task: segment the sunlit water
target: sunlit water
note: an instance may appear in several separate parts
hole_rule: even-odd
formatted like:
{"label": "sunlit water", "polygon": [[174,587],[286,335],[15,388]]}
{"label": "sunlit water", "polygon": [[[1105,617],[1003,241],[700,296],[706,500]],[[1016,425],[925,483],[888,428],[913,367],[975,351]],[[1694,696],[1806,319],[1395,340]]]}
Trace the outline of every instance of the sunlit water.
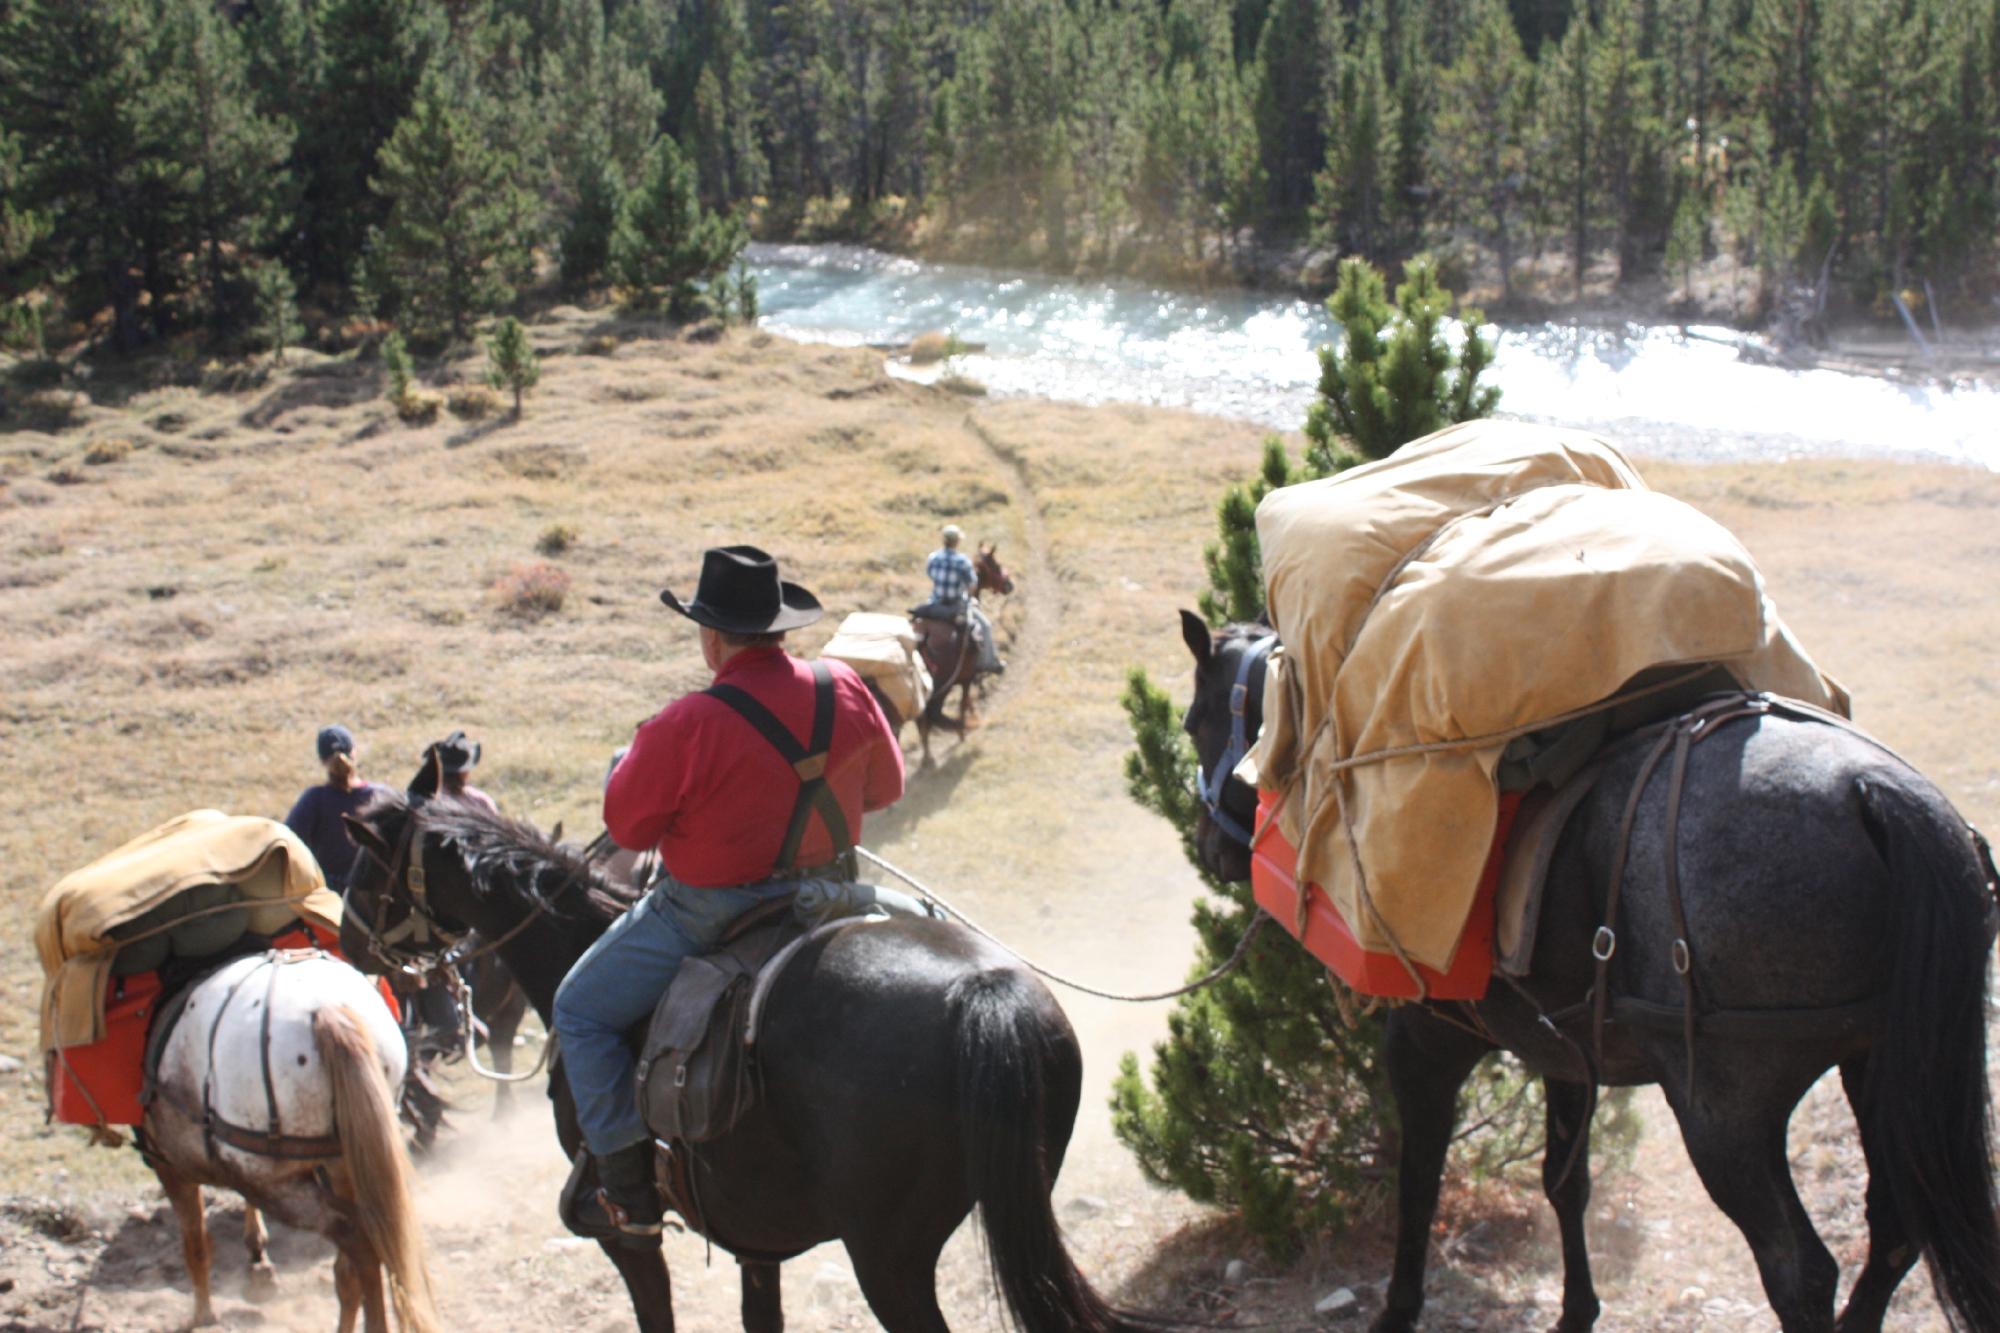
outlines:
{"label": "sunlit water", "polygon": [[[914,261],[856,247],[756,245],[749,252],[767,329],[806,341],[897,346],[928,330],[947,330],[984,350],[960,358],[955,367],[1001,394],[1032,394],[1083,402],[1125,401],[1180,407],[1292,429],[1301,424],[1318,376],[1314,347],[1333,341],[1337,327],[1318,304],[1267,293],[1178,291],[1125,282],[1065,280],[1034,274]],[[1734,332],[1722,328],[1545,324],[1501,326],[1493,381],[1503,389],[1503,414],[1596,429],[1640,453],[1703,460],[1825,454],[1946,458],[2000,469],[2000,394],[1988,386],[1914,384],[1825,370],[1789,371],[1739,359]]]}

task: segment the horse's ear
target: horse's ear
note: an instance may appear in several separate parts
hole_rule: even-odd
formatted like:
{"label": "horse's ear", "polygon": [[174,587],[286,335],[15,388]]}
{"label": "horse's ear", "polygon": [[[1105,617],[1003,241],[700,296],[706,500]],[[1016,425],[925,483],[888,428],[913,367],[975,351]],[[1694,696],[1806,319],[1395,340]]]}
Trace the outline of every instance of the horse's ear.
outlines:
{"label": "horse's ear", "polygon": [[406,790],[408,796],[414,799],[434,797],[441,788],[442,760],[434,744],[426,749],[422,766],[413,777]]}
{"label": "horse's ear", "polygon": [[549,836],[549,841],[554,844],[560,844],[562,840],[563,828],[562,822],[558,821],[554,826]]}
{"label": "horse's ear", "polygon": [[392,857],[391,849],[371,825],[351,814],[343,813],[341,817],[349,836],[355,844],[372,852],[386,864]]}
{"label": "horse's ear", "polygon": [[1180,613],[1184,639],[1199,666],[1206,666],[1213,655],[1213,636],[1207,624],[1199,614],[1183,608]]}

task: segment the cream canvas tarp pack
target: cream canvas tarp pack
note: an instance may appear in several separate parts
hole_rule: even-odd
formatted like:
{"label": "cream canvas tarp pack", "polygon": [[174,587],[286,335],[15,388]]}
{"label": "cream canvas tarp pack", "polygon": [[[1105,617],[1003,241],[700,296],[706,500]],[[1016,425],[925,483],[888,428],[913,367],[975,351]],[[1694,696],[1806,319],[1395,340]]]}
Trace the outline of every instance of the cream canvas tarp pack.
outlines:
{"label": "cream canvas tarp pack", "polygon": [[150,912],[171,912],[179,896],[217,886],[205,896],[221,902],[242,900],[244,908],[162,916],[159,931],[138,927],[155,941],[178,935],[193,952],[206,952],[219,933],[275,935],[300,918],[338,932],[341,916],[340,898],[325,886],[321,870],[305,844],[280,821],[200,809],[174,819],[63,878],[43,897],[34,938],[45,976],[40,1025],[43,1050],[87,1044],[103,1038],[105,985],[121,947],[142,947],[132,928]]}
{"label": "cream canvas tarp pack", "polygon": [[1783,626],[1749,555],[1725,529],[1686,505],[1652,491],[1613,445],[1588,434],[1522,423],[1483,421],[1458,425],[1402,447],[1392,458],[1268,494],[1256,511],[1269,610],[1285,646],[1266,688],[1264,731],[1245,774],[1279,795],[1278,825],[1298,849],[1297,882],[1321,885],[1364,948],[1446,970],[1476,892],[1499,814],[1495,772],[1510,734],[1594,707],[1649,667],[1719,662],[1741,683],[1847,714],[1846,694],[1821,673]]}
{"label": "cream canvas tarp pack", "polygon": [[857,612],[846,616],[835,635],[820,652],[821,657],[842,661],[876,684],[906,721],[917,716],[928,702],[933,680],[918,651],[916,632],[908,619],[892,614]]}

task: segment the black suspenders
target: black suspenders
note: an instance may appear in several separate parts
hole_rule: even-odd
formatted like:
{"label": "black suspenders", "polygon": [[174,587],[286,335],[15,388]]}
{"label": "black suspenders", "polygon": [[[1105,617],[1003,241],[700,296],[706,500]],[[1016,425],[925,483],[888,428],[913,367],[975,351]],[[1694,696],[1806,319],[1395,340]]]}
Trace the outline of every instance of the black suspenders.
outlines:
{"label": "black suspenders", "polygon": [[738,686],[718,682],[706,691],[744,718],[791,764],[801,783],[774,874],[795,869],[796,859],[811,813],[817,810],[831,837],[836,858],[854,845],[841,806],[824,777],[835,718],[833,676],[823,661],[811,663],[814,680],[814,709],[810,745],[802,747],[785,726],[759,701]]}

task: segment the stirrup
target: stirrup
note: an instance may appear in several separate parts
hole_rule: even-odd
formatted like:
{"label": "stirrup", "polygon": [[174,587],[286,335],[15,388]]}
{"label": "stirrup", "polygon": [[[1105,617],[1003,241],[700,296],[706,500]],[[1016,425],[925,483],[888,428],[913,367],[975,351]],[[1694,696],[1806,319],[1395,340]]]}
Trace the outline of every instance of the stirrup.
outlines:
{"label": "stirrup", "polygon": [[[665,1220],[651,1224],[631,1222],[625,1209],[609,1198],[597,1179],[587,1150],[580,1150],[559,1197],[559,1219],[572,1234],[589,1239],[641,1246],[657,1244],[665,1229]],[[595,1207],[603,1220],[586,1216],[585,1209]],[[585,1181],[591,1182],[589,1190],[585,1188]]]}

